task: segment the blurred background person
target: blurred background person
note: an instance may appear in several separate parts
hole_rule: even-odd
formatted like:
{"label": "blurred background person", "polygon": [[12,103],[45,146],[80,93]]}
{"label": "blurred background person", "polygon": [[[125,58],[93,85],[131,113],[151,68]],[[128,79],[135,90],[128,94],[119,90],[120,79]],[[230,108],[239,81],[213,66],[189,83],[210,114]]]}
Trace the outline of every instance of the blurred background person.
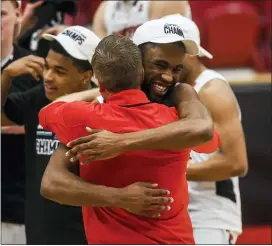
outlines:
{"label": "blurred background person", "polygon": [[136,1],[121,0],[117,1],[102,1],[94,15],[93,24],[93,30],[98,36],[103,37],[107,35],[115,33],[130,37],[133,35],[137,27],[149,20],[156,19],[160,18],[167,15],[178,13],[187,17],[191,19],[191,10],[188,1]]}
{"label": "blurred background person", "polygon": [[[46,51],[48,51],[48,46],[43,49],[47,50],[42,53],[43,46],[38,49],[40,38],[41,40],[41,34],[43,30],[49,27],[59,26],[64,23],[65,14],[73,16],[77,12],[76,5],[76,0],[53,0],[55,1],[47,0],[23,0],[22,30],[18,39],[18,44],[25,48],[43,55],[46,56]],[[46,45],[46,42],[42,42],[40,46]]]}
{"label": "blurred background person", "polygon": [[[81,7],[81,15],[77,14],[75,18],[67,16],[66,21],[67,19],[66,25],[72,24],[81,24],[89,26],[98,36],[102,38],[110,34],[120,34],[125,36],[132,37],[137,27],[149,20],[157,19],[169,14],[179,13],[191,19],[191,10],[188,1],[141,1],[143,0],[135,1],[128,0],[108,1],[95,1],[92,3],[87,4],[86,0],[78,2],[78,6]],[[44,31],[47,33],[56,34],[62,31],[62,30],[68,26],[62,25]],[[88,9],[92,17],[93,14],[93,18],[91,21],[89,15],[86,19],[86,9]],[[96,10],[90,7],[97,7]],[[85,10],[82,9],[84,5]],[[89,22],[86,20],[89,18]]]}
{"label": "blurred background person", "polygon": [[[7,127],[1,127],[1,196],[1,231],[2,235],[1,242],[4,244],[24,244],[26,241],[25,237],[24,216],[24,206],[25,170],[25,162],[24,127],[14,125]],[[1,6],[1,72],[14,61],[26,56],[30,53],[14,43],[19,35],[20,29],[20,13],[21,1],[2,1]],[[8,93],[24,92],[40,83],[30,75],[22,75],[12,79],[10,89]]]}

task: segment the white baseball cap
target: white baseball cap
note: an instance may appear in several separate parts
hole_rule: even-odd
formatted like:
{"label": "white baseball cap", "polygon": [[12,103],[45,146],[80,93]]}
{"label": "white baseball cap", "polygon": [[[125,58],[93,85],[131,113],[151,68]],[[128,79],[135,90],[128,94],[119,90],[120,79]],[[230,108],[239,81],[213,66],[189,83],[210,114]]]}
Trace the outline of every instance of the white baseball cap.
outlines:
{"label": "white baseball cap", "polygon": [[214,58],[212,57],[214,56],[202,47],[200,45],[200,33],[198,28],[196,24],[192,20],[185,17],[179,14],[172,14],[174,15],[169,15],[161,18],[169,22],[174,23],[180,27],[183,31],[185,36],[186,35],[188,34],[199,46],[200,50],[199,56],[204,56],[210,59]]}
{"label": "white baseball cap", "polygon": [[43,34],[42,37],[47,40],[51,41],[55,40],[66,50],[68,54],[77,59],[82,60],[87,60],[91,63],[93,55],[97,46],[100,41],[100,38],[90,30],[84,27],[80,26],[72,26],[65,29],[60,33],[57,36],[49,34]]}
{"label": "white baseball cap", "polygon": [[148,42],[165,44],[163,43],[172,43],[180,41],[185,45],[186,53],[193,55],[198,55],[200,51],[199,49],[199,45],[176,24],[172,21],[161,19],[154,20],[148,21],[142,25],[137,28],[134,34],[133,39],[134,43],[137,45],[143,44]]}

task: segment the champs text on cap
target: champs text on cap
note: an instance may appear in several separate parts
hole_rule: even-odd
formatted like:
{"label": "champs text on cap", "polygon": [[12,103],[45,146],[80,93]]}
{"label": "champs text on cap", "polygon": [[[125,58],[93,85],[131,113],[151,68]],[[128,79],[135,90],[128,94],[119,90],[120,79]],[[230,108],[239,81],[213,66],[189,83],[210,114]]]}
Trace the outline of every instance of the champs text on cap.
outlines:
{"label": "champs text on cap", "polygon": [[178,25],[174,24],[170,24],[166,23],[164,26],[164,30],[165,34],[176,34],[184,38],[185,40],[185,37],[182,30],[181,29]]}

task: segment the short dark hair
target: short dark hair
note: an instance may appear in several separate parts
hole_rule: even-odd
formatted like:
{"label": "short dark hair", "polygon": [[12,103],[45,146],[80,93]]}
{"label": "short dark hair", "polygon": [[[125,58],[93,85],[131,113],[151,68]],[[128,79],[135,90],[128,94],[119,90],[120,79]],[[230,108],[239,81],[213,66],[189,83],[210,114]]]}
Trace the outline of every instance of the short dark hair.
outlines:
{"label": "short dark hair", "polygon": [[98,80],[102,82],[105,88],[106,89],[112,92],[119,92],[123,90],[131,89],[135,89],[140,87],[142,80],[142,76],[143,70],[141,54],[139,49],[129,38],[116,35],[109,35],[101,40],[96,49],[92,59],[92,64],[94,73]]}
{"label": "short dark hair", "polygon": [[85,60],[83,60],[77,59],[73,57],[62,47],[58,41],[54,40],[50,42],[50,49],[57,53],[58,53],[70,59],[75,67],[77,67],[78,70],[83,72],[91,70],[92,72],[92,67],[89,61]]}
{"label": "short dark hair", "polygon": [[[149,42],[141,44],[138,46],[141,52],[142,57],[144,57],[146,49],[151,48],[153,48],[157,46],[158,45],[160,45],[160,43],[156,43]],[[178,42],[171,43],[178,46],[184,49],[184,50],[186,53],[186,49],[184,43],[180,41],[176,41]]]}

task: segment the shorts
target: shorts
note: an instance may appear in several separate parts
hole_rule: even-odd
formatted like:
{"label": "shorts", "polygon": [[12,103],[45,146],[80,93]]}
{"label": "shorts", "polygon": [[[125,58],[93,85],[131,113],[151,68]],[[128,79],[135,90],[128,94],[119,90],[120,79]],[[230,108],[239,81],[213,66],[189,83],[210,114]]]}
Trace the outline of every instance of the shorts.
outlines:
{"label": "shorts", "polygon": [[25,226],[24,225],[9,223],[2,222],[1,225],[1,244],[26,244]]}
{"label": "shorts", "polygon": [[235,243],[237,239],[237,234],[231,232],[223,229],[209,228],[194,228],[193,230],[195,242],[197,244],[225,244],[230,245],[235,244]]}

